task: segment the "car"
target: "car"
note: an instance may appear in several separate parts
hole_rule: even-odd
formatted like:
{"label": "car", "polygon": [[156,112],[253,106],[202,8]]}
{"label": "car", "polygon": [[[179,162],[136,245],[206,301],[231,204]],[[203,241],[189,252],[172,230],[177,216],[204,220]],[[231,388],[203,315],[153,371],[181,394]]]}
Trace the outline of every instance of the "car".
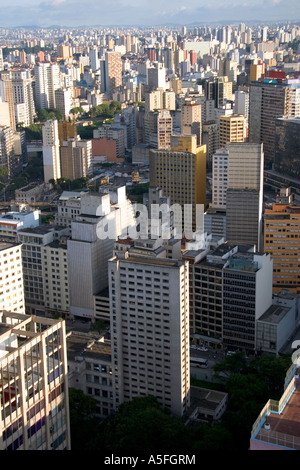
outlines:
{"label": "car", "polygon": [[196,348],[200,351],[206,352],[209,350],[205,347],[204,346]]}
{"label": "car", "polygon": [[191,345],[190,348],[193,349],[197,349],[196,345]]}

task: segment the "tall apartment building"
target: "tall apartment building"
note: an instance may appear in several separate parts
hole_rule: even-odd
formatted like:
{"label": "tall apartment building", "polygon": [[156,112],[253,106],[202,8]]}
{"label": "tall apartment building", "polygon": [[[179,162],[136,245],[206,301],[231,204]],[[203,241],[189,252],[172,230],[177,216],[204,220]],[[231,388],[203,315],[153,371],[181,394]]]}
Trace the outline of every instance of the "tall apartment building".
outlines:
{"label": "tall apartment building", "polygon": [[164,66],[160,63],[158,62],[153,62],[151,66],[147,68],[147,79],[148,91],[150,92],[159,88],[165,89],[166,87],[166,70]]}
{"label": "tall apartment building", "polygon": [[14,133],[11,127],[5,126],[0,126],[0,165],[7,169],[9,178],[15,174],[15,164],[14,137]]}
{"label": "tall apartment building", "polygon": [[89,58],[90,56],[90,65],[93,72],[99,69],[100,67],[100,63],[98,47],[96,46],[95,46],[90,49]]}
{"label": "tall apartment building", "polygon": [[63,144],[60,149],[61,176],[69,179],[73,180],[87,176],[87,164],[86,157],[87,159],[86,150],[84,147],[77,145],[80,141],[80,137],[78,135],[77,137],[63,142]]}
{"label": "tall apartment building", "polygon": [[108,96],[111,97],[118,87],[122,86],[122,62],[120,53],[108,50],[105,54],[105,90]]}
{"label": "tall apartment building", "polygon": [[0,95],[2,99],[2,101],[8,103],[9,111],[10,126],[13,131],[17,130],[16,129],[15,115],[14,102],[13,88],[12,84],[11,73],[12,72],[4,70],[0,72]]}
{"label": "tall apartment building", "polygon": [[41,62],[36,64],[34,69],[35,85],[35,104],[37,110],[51,108],[51,109],[56,108],[55,91],[61,87],[60,80],[60,73],[59,64],[55,63]]}
{"label": "tall apartment building", "polygon": [[42,247],[42,268],[44,284],[44,301],[46,316],[58,314],[64,316],[68,316],[70,309],[69,275],[69,269],[67,245],[67,238],[55,240]]}
{"label": "tall apartment building", "polygon": [[1,348],[0,367],[0,425],[2,438],[0,444],[0,450],[71,450],[69,409],[68,386],[68,377],[65,322],[37,316],[30,316],[19,313],[1,311],[0,316],[0,344]]}
{"label": "tall apartment building", "polygon": [[197,137],[197,145],[200,146],[202,142],[202,136],[201,113],[201,105],[191,99],[186,98],[181,108],[181,134],[186,135],[191,135],[195,134]]}
{"label": "tall apartment building", "polygon": [[228,116],[220,116],[219,123],[219,147],[224,147],[226,144],[236,142],[245,142],[246,132],[245,119],[243,115],[237,115],[233,114]]}
{"label": "tall apartment building", "polygon": [[213,154],[215,153],[219,146],[219,130],[216,121],[212,120],[204,123],[203,122],[202,129],[202,145],[206,145],[207,151],[207,164],[210,168],[211,167]]}
{"label": "tall apartment building", "polygon": [[48,244],[67,235],[68,231],[67,228],[53,225],[42,225],[34,228],[23,228],[18,231],[18,240],[22,245],[22,260],[24,284],[24,290],[26,313],[37,314],[45,314],[45,280],[43,268],[43,247]]}
{"label": "tall apartment building", "polygon": [[44,176],[44,180],[47,184],[53,178],[55,181],[61,177],[61,169],[60,160],[59,143],[58,124],[57,120],[49,120],[45,122],[42,128],[43,144],[43,154]]}
{"label": "tall apartment building", "polygon": [[180,204],[184,215],[185,211],[184,205],[192,205],[185,210],[191,209],[190,213],[193,231],[196,227],[196,205],[206,204],[206,146],[197,146],[197,138],[195,135],[187,136],[182,135],[178,136],[171,136],[171,150],[150,150],[150,185],[160,187],[165,195],[170,197],[170,204]]}
{"label": "tall apartment building", "polygon": [[13,69],[11,73],[12,81],[13,98],[15,106],[15,111],[16,123],[22,122],[24,127],[28,127],[30,125],[34,123],[35,109],[34,96],[33,91],[32,80],[28,72],[23,70],[19,71]]}
{"label": "tall apartment building", "polygon": [[171,140],[171,136],[173,132],[173,122],[172,117],[169,110],[164,109],[160,109],[160,110],[146,113],[144,122],[145,126],[144,129],[145,137],[144,139],[146,144],[148,144],[152,147],[161,150],[170,148]]}
{"label": "tall apartment building", "polygon": [[296,117],[288,118],[284,117],[275,119],[275,144],[274,167],[275,171],[296,178],[300,179],[300,116]]}
{"label": "tall apartment building", "polygon": [[0,71],[3,70],[3,50],[1,46],[0,51]]}
{"label": "tall apartment building", "polygon": [[55,215],[55,224],[69,228],[69,234],[71,234],[71,225],[72,221],[76,219],[77,215],[81,214],[80,213],[81,207],[80,199],[83,192],[74,192],[64,191],[59,198],[57,202],[57,212]]}
{"label": "tall apartment building", "polygon": [[128,227],[135,224],[130,212],[131,206],[125,195],[125,187],[117,189],[117,197],[112,204],[110,194],[89,194],[81,195],[81,202],[80,215],[71,223],[71,238],[67,242],[69,258],[70,311],[71,316],[75,316],[90,318],[94,318],[94,296],[108,287],[108,260],[112,257],[114,243],[117,237],[127,231]]}
{"label": "tall apartment building", "polygon": [[266,208],[264,215],[264,251],[270,254],[273,261],[273,292],[278,293],[283,289],[288,291],[293,294],[300,294],[300,265],[299,261],[300,237],[300,207],[292,204],[276,203],[270,208]]}
{"label": "tall apartment building", "polygon": [[266,161],[273,161],[275,150],[275,126],[276,118],[284,116],[290,117],[294,115],[292,104],[294,98],[297,91],[297,85],[285,83],[279,83],[272,81],[265,80],[262,82],[252,82],[250,85],[249,123],[249,142],[263,143],[264,147],[264,152]]}
{"label": "tall apartment building", "polygon": [[69,371],[68,380],[69,378],[69,386],[76,389],[82,390],[84,394],[94,399],[96,402],[95,418],[102,420],[113,414],[113,402],[111,356],[111,348],[109,340],[105,340],[97,341],[93,340],[85,334],[80,334],[77,332],[72,332],[67,338],[68,365]]}
{"label": "tall apartment building", "polygon": [[227,232],[226,239],[229,243],[234,243],[243,245],[247,244],[254,245],[260,250],[262,245],[262,234],[263,186],[263,177],[264,157],[262,144],[238,143],[231,143],[226,146],[229,152],[228,161],[228,186],[226,196],[226,212],[227,224],[226,228]]}
{"label": "tall apartment building", "polygon": [[1,241],[0,244],[0,264],[1,268],[0,289],[0,303],[2,309],[12,312],[25,313],[25,304],[23,284],[22,252],[20,243],[13,243]]}
{"label": "tall apartment building", "polygon": [[162,88],[156,88],[150,92],[145,94],[145,112],[160,110],[158,109],[165,109],[171,111],[176,109],[176,105],[175,94],[174,92],[169,90],[165,90]]}
{"label": "tall apartment building", "polygon": [[227,147],[223,147],[225,148],[218,149],[213,156],[212,169],[212,207],[226,209],[226,196],[228,185],[228,165],[229,151]]}
{"label": "tall apartment building", "polygon": [[159,258],[140,254],[138,248],[136,252],[115,252],[114,258],[109,261],[109,285],[111,304],[111,338],[113,393],[114,407],[137,396],[155,395],[163,407],[169,408],[173,415],[181,417],[188,408],[190,401],[189,329],[188,263],[172,259]]}
{"label": "tall apartment building", "polygon": [[249,116],[249,92],[242,90],[237,90],[235,93],[234,113],[236,114],[245,116],[247,120]]}
{"label": "tall apartment building", "polygon": [[256,348],[256,320],[259,319],[272,304],[272,279],[273,263],[269,254],[264,253],[238,252],[230,257],[223,268],[223,343],[230,349],[238,349],[253,353]]}
{"label": "tall apartment building", "polygon": [[73,91],[71,87],[67,87],[69,88],[59,88],[55,90],[55,106],[63,115],[65,119],[70,115],[70,110],[72,109],[73,105]]}
{"label": "tall apartment building", "polygon": [[77,133],[76,125],[74,122],[62,121],[58,121],[58,129],[59,145],[61,146],[63,145],[63,141],[76,137]]}

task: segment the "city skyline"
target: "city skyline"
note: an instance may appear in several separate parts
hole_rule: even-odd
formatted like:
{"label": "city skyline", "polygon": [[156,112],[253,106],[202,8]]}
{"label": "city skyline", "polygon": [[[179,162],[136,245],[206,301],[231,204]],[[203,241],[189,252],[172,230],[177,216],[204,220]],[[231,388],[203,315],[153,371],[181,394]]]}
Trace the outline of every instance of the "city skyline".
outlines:
{"label": "city skyline", "polygon": [[38,3],[33,0],[24,0],[21,5],[19,0],[12,0],[6,10],[6,14],[1,20],[0,27],[23,27],[30,26],[49,27],[56,25],[69,27],[86,26],[154,26],[170,24],[179,25],[191,25],[206,22],[212,23],[226,21],[233,23],[237,21],[251,21],[264,22],[297,20],[299,15],[298,10],[297,0],[266,0],[262,3],[257,0],[250,2],[238,0],[222,0],[222,2],[213,1],[208,3],[203,0],[198,1],[192,0],[185,4],[181,1],[176,0],[172,3],[168,0],[162,2],[146,0],[139,2],[135,0],[127,0],[123,1],[117,0],[96,2],[96,0],[87,0],[83,3],[76,0],[46,0]]}

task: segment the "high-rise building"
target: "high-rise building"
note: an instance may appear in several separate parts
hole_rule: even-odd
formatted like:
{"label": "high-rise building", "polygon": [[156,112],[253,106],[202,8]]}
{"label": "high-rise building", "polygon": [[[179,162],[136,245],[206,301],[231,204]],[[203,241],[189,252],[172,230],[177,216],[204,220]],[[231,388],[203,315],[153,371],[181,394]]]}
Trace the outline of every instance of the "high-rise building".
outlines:
{"label": "high-rise building", "polygon": [[213,156],[212,169],[212,207],[226,209],[226,196],[228,185],[228,160],[229,152],[226,147],[217,150]]}
{"label": "high-rise building", "polygon": [[171,146],[170,150],[150,150],[150,185],[160,187],[165,195],[170,197],[170,203],[181,205],[183,215],[191,210],[190,214],[193,230],[195,230],[197,221],[196,217],[197,205],[206,204],[206,146],[197,146],[197,139],[196,135],[181,135],[177,136],[173,135],[171,138]]}
{"label": "high-rise building", "polygon": [[51,108],[51,109],[56,108],[55,90],[61,88],[60,79],[60,69],[58,63],[52,63],[40,62],[42,63],[37,63],[34,69],[35,85],[35,104],[37,110]]}
{"label": "high-rise building", "polygon": [[147,68],[147,78],[148,92],[150,92],[157,89],[158,88],[166,89],[166,71],[165,67],[161,64],[157,62],[153,62],[151,66]]}
{"label": "high-rise building", "polygon": [[186,135],[193,135],[193,134],[197,136],[197,145],[200,146],[202,142],[202,136],[201,113],[201,105],[191,99],[186,98],[184,102],[181,107],[181,134]]}
{"label": "high-rise building", "polygon": [[108,287],[108,261],[112,256],[114,243],[117,237],[127,231],[128,226],[135,223],[131,216],[131,206],[125,195],[125,187],[117,189],[115,203],[111,203],[111,194],[90,194],[81,195],[81,204],[80,215],[71,224],[71,238],[67,242],[69,258],[70,311],[71,316],[78,317],[94,318],[94,296]]}
{"label": "high-rise building", "polygon": [[282,289],[287,290],[292,294],[300,294],[300,274],[298,254],[300,249],[300,207],[293,204],[276,203],[270,208],[266,208],[264,215],[264,251],[270,254],[273,261],[273,293],[279,293]]}
{"label": "high-rise building", "polygon": [[[16,123],[22,123],[24,127],[28,127],[30,125],[34,123],[35,109],[34,98],[33,93],[32,80],[27,71],[20,71],[12,70],[11,74],[12,76],[12,82],[13,96],[15,107]],[[18,115],[18,109],[20,106],[24,107],[24,116],[22,122],[21,119]]]}
{"label": "high-rise building", "polygon": [[262,236],[263,184],[263,169],[264,161],[263,148],[262,144],[238,143],[231,143],[226,146],[228,150],[228,186],[226,196],[226,205],[227,231],[226,240],[230,243],[255,245],[260,251],[262,240]]}
{"label": "high-rise building", "polygon": [[63,144],[60,148],[61,177],[64,177],[71,180],[71,181],[80,178],[87,177],[87,164],[86,159],[87,155],[84,147],[77,145],[80,141],[79,135],[77,138],[69,139],[63,142]]}
{"label": "high-rise building", "polygon": [[58,124],[57,120],[49,120],[45,122],[42,128],[43,142],[43,154],[44,176],[44,180],[46,183],[50,181],[48,180],[54,179],[55,181],[61,177],[60,154],[59,149],[59,145]]}
{"label": "high-rise building", "polygon": [[160,110],[151,112],[151,110],[145,114],[145,125],[144,129],[145,137],[145,143],[150,145],[151,147],[159,149],[166,149],[170,148],[171,136],[173,132],[173,128],[172,117],[169,110],[165,109],[160,109]]}
{"label": "high-rise building", "polygon": [[7,169],[9,177],[13,176],[15,172],[15,162],[14,139],[14,133],[11,127],[5,126],[0,126],[0,165]]}
{"label": "high-rise building", "polygon": [[141,240],[140,246],[134,247],[125,253],[115,250],[115,256],[109,262],[109,287],[111,302],[111,333],[113,396],[115,408],[137,396],[155,395],[163,407],[168,408],[173,415],[179,417],[183,416],[190,403],[189,327],[189,299],[188,262],[151,256],[151,250],[146,250],[147,240]]}
{"label": "high-rise building", "polygon": [[288,118],[284,117],[275,119],[275,143],[274,170],[284,175],[288,175],[294,178],[300,179],[300,116],[296,117]]}
{"label": "high-rise building", "polygon": [[67,118],[70,114],[70,110],[71,110],[73,106],[72,90],[69,86],[68,88],[60,88],[55,90],[55,107],[63,114],[64,118]]}
{"label": "high-rise building", "polygon": [[16,129],[15,117],[14,100],[13,87],[12,85],[11,72],[6,70],[0,72],[0,98],[1,96],[3,102],[7,102],[9,107],[9,112],[10,126],[13,131],[17,130]]}
{"label": "high-rise building", "polygon": [[42,247],[42,268],[44,283],[44,292],[45,304],[44,304],[46,315],[47,316],[55,315],[68,316],[70,309],[69,273],[69,269],[67,245],[66,239],[64,238],[60,240],[55,240]]}
{"label": "high-rise building", "polygon": [[71,450],[69,408],[67,355],[65,326],[64,321],[12,312],[2,311],[0,315],[1,325],[0,344],[1,348],[0,367],[0,423],[2,436],[0,446],[0,450]]}
{"label": "high-rise building", "polygon": [[105,54],[105,91],[110,98],[118,87],[122,86],[122,62],[120,53],[108,50]]}
{"label": "high-rise building", "polygon": [[0,49],[0,71],[3,70],[3,50],[1,46]]}
{"label": "high-rise building", "polygon": [[293,108],[292,103],[297,93],[297,85],[285,83],[280,83],[276,80],[265,80],[262,82],[251,82],[250,87],[249,120],[249,142],[254,143],[263,143],[264,147],[265,161],[273,161],[275,152],[275,127],[276,119],[283,116],[292,117],[297,107]]}
{"label": "high-rise building", "polygon": [[[68,233],[68,228],[54,225],[48,225],[44,224],[33,228],[23,228],[18,231],[18,240],[22,245],[22,258],[24,285],[24,289],[26,313],[45,315],[45,300],[46,302],[45,290],[46,286],[45,281],[45,275],[43,265],[43,247],[54,241],[66,236]],[[56,293],[59,294],[61,290],[60,281],[57,277],[56,281],[57,285]],[[55,264],[54,260],[51,261]]]}
{"label": "high-rise building", "polygon": [[62,121],[58,121],[58,129],[59,141],[59,145],[62,146],[63,142],[63,141],[76,137],[77,133],[76,125],[74,122]]}
{"label": "high-rise building", "polygon": [[99,47],[95,46],[90,49],[90,65],[93,72],[99,69],[100,67],[100,62],[98,48]]}
{"label": "high-rise building", "polygon": [[250,252],[238,252],[230,257],[223,268],[223,343],[230,349],[246,350],[248,352],[254,353],[256,348],[256,322],[266,311],[272,305],[272,279],[273,263],[269,254]]}
{"label": "high-rise building", "polygon": [[236,142],[245,142],[246,133],[245,118],[243,115],[237,115],[233,114],[229,116],[220,116],[219,123],[219,147],[224,147],[226,144]]}
{"label": "high-rise building", "polygon": [[1,271],[0,290],[1,294],[0,298],[1,308],[8,311],[12,312],[25,313],[25,304],[23,284],[23,275],[22,260],[21,243],[4,242],[0,242],[0,259]]}

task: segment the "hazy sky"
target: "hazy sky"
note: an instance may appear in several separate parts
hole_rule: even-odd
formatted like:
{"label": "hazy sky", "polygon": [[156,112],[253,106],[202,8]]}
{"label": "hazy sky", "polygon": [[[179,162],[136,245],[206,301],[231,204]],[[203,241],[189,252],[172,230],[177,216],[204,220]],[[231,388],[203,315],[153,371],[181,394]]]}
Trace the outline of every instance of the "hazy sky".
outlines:
{"label": "hazy sky", "polygon": [[197,22],[228,21],[228,22],[254,20],[264,21],[283,20],[291,20],[295,21],[300,19],[299,6],[299,0],[167,0],[41,0],[0,0],[0,27],[35,25],[40,26],[62,25],[67,26],[88,25],[161,25],[170,23],[186,25]]}

